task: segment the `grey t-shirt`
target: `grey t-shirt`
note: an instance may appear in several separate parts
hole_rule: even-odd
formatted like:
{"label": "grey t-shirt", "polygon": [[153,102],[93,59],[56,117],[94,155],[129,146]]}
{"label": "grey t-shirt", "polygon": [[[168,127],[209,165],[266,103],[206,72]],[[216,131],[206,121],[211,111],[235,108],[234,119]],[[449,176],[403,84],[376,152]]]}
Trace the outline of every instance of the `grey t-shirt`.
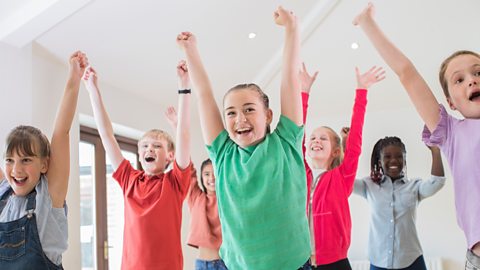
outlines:
{"label": "grey t-shirt", "polygon": [[[36,196],[36,206],[35,210],[37,226],[40,240],[43,250],[46,255],[54,264],[59,265],[62,261],[62,254],[66,251],[67,247],[68,227],[66,214],[67,212],[67,207],[65,203],[63,208],[53,208],[51,199],[48,190],[48,185],[46,177],[42,176],[39,182],[35,188],[37,193]],[[0,222],[7,222],[19,219],[26,215],[26,206],[27,202],[26,197],[12,195],[8,197],[4,210],[0,214]],[[0,196],[10,188],[7,180],[0,181]]]}

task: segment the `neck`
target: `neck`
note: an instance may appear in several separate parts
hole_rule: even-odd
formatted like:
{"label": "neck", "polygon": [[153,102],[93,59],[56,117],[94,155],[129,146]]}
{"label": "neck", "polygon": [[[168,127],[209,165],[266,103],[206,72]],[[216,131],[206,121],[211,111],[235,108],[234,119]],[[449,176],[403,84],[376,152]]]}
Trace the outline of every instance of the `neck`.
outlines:
{"label": "neck", "polygon": [[327,170],[329,166],[330,163],[329,160],[321,159],[312,159],[311,162],[312,168],[317,169],[322,169]]}

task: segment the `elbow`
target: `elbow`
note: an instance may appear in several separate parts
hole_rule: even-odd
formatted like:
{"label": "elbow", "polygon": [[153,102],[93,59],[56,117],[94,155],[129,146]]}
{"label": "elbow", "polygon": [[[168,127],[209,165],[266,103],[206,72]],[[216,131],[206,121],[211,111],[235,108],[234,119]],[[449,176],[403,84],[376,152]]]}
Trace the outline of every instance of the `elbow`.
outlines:
{"label": "elbow", "polygon": [[410,60],[407,59],[398,64],[398,69],[394,72],[396,72],[401,82],[404,83],[410,81],[413,77],[416,72],[417,72],[414,65],[413,64]]}

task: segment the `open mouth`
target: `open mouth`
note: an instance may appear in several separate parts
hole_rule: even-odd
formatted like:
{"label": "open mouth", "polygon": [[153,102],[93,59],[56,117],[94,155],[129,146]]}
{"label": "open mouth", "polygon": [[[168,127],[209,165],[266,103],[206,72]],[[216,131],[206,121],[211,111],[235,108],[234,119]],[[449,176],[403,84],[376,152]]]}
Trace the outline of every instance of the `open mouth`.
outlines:
{"label": "open mouth", "polygon": [[312,151],[318,151],[323,150],[323,147],[317,146],[313,146],[309,149]]}
{"label": "open mouth", "polygon": [[237,128],[236,133],[240,135],[246,134],[252,131],[252,128],[241,128],[239,129],[238,130]]}
{"label": "open mouth", "polygon": [[215,181],[207,181],[207,185],[211,187],[215,187]]}
{"label": "open mouth", "polygon": [[150,163],[155,161],[155,158],[153,157],[146,157],[145,160],[147,163]]}
{"label": "open mouth", "polygon": [[475,91],[477,92],[474,92],[470,95],[469,100],[472,101],[480,100],[479,98],[480,96],[480,91]]}
{"label": "open mouth", "polygon": [[17,184],[22,185],[27,181],[27,177],[23,178],[13,178],[14,182]]}

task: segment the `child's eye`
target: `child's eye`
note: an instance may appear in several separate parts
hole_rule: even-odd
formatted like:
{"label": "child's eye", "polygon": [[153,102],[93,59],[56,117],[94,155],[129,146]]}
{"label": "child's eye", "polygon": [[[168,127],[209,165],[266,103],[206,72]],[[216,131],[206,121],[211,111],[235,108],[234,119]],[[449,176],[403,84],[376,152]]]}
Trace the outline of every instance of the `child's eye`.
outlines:
{"label": "child's eye", "polygon": [[27,163],[32,161],[32,159],[30,158],[23,158],[22,161],[23,163]]}
{"label": "child's eye", "polygon": [[6,158],[5,161],[5,163],[9,164],[13,163],[13,159],[9,158]]}
{"label": "child's eye", "polygon": [[455,80],[454,83],[455,84],[459,84],[463,82],[464,81],[463,78],[459,78]]}
{"label": "child's eye", "polygon": [[162,145],[154,145],[155,148],[162,148]]}
{"label": "child's eye", "polygon": [[247,112],[252,112],[256,110],[253,108],[247,108],[246,107],[245,112],[249,113]]}
{"label": "child's eye", "polygon": [[480,71],[476,71],[474,74],[474,76],[480,76]]}
{"label": "child's eye", "polygon": [[231,111],[229,111],[228,113],[227,111],[227,116],[235,116],[235,112]]}

